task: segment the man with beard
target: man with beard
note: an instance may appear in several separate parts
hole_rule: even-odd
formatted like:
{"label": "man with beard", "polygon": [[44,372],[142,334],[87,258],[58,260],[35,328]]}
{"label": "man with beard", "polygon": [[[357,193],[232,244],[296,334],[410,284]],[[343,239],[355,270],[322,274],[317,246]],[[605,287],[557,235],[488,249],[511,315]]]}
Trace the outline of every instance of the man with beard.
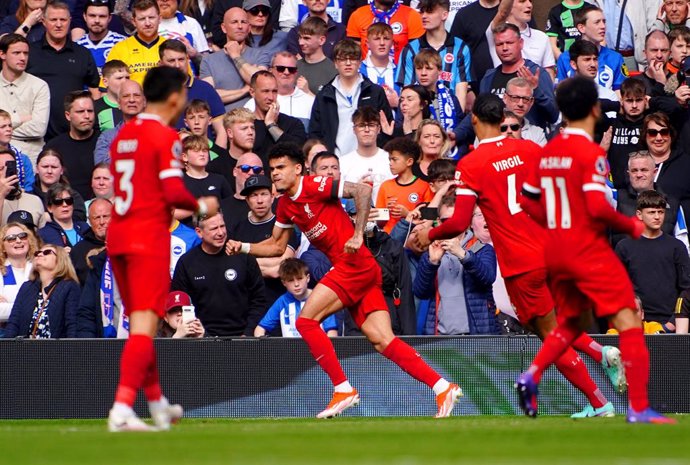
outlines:
{"label": "man with beard", "polygon": [[111,9],[109,3],[104,0],[91,0],[86,3],[83,15],[86,27],[88,32],[76,41],[77,44],[83,46],[91,52],[100,75],[102,73],[102,69],[113,46],[121,41],[126,39],[126,37],[116,32],[109,30],[109,26],[112,18]]}

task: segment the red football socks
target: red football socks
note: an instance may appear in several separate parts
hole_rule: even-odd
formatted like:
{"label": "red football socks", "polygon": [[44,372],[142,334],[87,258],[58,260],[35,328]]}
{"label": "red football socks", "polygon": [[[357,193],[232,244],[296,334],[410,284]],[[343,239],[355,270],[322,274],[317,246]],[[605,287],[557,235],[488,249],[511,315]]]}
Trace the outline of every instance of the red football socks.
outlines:
{"label": "red football socks", "polygon": [[318,321],[306,318],[300,317],[296,321],[296,327],[303,339],[307,344],[313,357],[329,377],[334,386],[336,386],[348,380],[338,360],[332,343],[321,327]]}
{"label": "red football socks", "polygon": [[120,381],[116,393],[115,402],[133,406],[135,401],[138,390],[142,387],[151,367],[155,360],[155,353],[152,339],[144,335],[135,334],[130,336],[125,344],[120,361]]}
{"label": "red football socks", "polygon": [[152,402],[159,401],[162,396],[162,392],[159,379],[159,374],[157,366],[157,362],[154,349],[152,362],[143,384],[144,391],[147,401]]}
{"label": "red football socks", "polygon": [[602,346],[591,338],[588,334],[584,333],[573,342],[573,348],[579,351],[584,353],[590,357],[598,363],[601,363],[603,358],[602,350]]}
{"label": "red football socks", "polygon": [[628,396],[630,405],[635,411],[640,412],[649,407],[647,387],[649,376],[649,353],[644,339],[643,330],[640,328],[634,328],[620,332],[619,344],[620,344],[621,355],[625,368],[628,384]]}
{"label": "red football socks", "polygon": [[528,371],[532,373],[534,381],[538,383],[546,369],[553,364],[562,356],[572,343],[582,332],[576,325],[559,324],[559,326],[550,333],[544,340],[541,348],[535,357]]}
{"label": "red football socks", "polygon": [[608,401],[598,388],[590,376],[583,361],[572,348],[568,348],[564,354],[554,363],[556,367],[570,383],[582,392],[588,399],[593,408],[600,408]]}
{"label": "red football socks", "polygon": [[401,369],[414,378],[432,388],[441,377],[438,373],[429,366],[414,349],[400,339],[395,337],[382,353],[386,357],[398,365]]}

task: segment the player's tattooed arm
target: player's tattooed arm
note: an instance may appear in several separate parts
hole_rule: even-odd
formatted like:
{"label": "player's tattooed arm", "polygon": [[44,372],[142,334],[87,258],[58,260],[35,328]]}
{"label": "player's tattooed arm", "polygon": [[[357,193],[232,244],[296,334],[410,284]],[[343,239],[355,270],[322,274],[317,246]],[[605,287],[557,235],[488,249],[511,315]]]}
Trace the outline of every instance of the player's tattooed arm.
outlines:
{"label": "player's tattooed arm", "polygon": [[351,239],[345,244],[345,248],[346,252],[351,253],[355,252],[362,244],[364,231],[369,215],[372,193],[372,187],[367,184],[359,183],[354,183],[345,181],[343,187],[343,198],[350,198],[354,199],[356,207],[355,226],[355,233]]}
{"label": "player's tattooed arm", "polygon": [[257,257],[279,257],[285,253],[292,229],[274,226],[272,236],[262,242],[256,243],[251,243],[227,240],[225,249],[227,255],[236,255],[242,253],[247,253]]}

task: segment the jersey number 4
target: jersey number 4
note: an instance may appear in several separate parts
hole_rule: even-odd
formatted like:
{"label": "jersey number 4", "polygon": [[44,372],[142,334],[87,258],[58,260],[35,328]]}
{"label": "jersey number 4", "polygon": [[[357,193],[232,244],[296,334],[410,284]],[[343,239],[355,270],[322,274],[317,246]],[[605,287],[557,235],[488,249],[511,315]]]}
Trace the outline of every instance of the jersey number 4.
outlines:
{"label": "jersey number 4", "polygon": [[570,229],[572,223],[571,218],[571,212],[570,205],[567,193],[566,182],[565,178],[561,177],[541,177],[541,187],[545,197],[547,225],[549,229],[557,229],[556,207],[557,199],[560,206],[560,229]]}
{"label": "jersey number 4", "polygon": [[115,170],[120,176],[118,187],[120,194],[115,197],[115,203],[114,207],[117,214],[121,216],[125,215],[132,203],[134,193],[133,190],[132,179],[135,168],[135,161],[130,159],[124,159],[115,161]]}

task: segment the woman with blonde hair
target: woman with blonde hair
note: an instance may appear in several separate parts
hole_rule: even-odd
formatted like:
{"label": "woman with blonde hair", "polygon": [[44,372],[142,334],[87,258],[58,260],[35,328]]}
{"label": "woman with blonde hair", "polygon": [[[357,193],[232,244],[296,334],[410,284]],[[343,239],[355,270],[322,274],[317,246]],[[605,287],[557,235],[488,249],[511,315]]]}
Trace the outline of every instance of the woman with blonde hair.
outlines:
{"label": "woman with blonde hair", "polygon": [[438,159],[447,158],[451,147],[451,142],[443,127],[439,121],[432,119],[424,119],[420,123],[416,131],[414,139],[421,148],[421,156],[419,162],[413,166],[413,174],[426,182],[430,181],[428,174],[428,168],[431,162]]}
{"label": "woman with blonde hair", "polygon": [[80,288],[76,274],[68,254],[62,246],[45,245],[34,253],[32,279],[24,283],[19,290],[6,327],[5,338],[26,337],[33,339],[52,338],[74,338],[77,334],[77,324],[76,317],[80,296]]}
{"label": "woman with blonde hair", "polygon": [[32,265],[31,261],[33,254],[38,248],[38,242],[33,232],[26,226],[19,223],[12,222],[0,227],[0,238],[2,242],[0,246],[0,336],[3,332],[19,290],[22,284],[29,280],[32,270]]}

